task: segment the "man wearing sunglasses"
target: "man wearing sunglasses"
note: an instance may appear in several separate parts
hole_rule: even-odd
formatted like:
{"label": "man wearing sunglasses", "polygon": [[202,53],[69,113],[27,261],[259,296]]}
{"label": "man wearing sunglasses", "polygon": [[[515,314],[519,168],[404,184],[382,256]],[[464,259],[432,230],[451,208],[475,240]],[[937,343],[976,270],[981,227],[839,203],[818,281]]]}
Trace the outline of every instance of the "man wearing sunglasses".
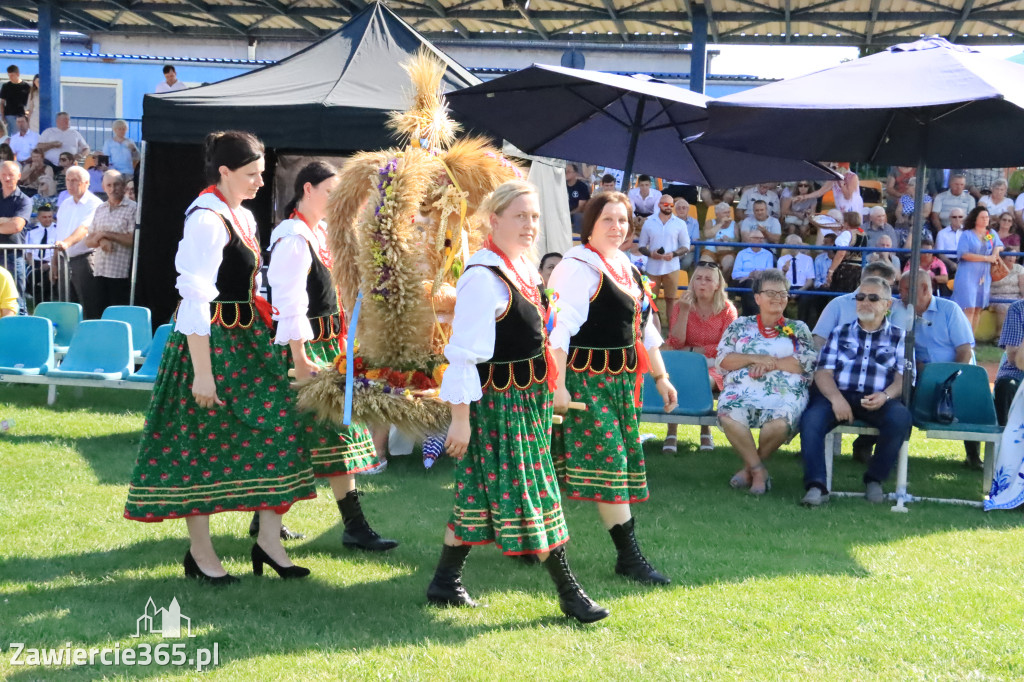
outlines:
{"label": "man wearing sunglasses", "polygon": [[874,503],[884,502],[885,496],[881,484],[891,473],[903,443],[909,438],[913,416],[901,400],[905,332],[888,321],[887,314],[893,301],[889,283],[878,277],[866,277],[855,295],[857,320],[841,326],[831,333],[820,355],[809,402],[801,418],[801,452],[804,463],[804,480],[806,492],[800,504],[815,508],[829,501],[824,446],[825,436],[839,423],[860,420],[879,429],[880,435],[863,479],[867,501]]}

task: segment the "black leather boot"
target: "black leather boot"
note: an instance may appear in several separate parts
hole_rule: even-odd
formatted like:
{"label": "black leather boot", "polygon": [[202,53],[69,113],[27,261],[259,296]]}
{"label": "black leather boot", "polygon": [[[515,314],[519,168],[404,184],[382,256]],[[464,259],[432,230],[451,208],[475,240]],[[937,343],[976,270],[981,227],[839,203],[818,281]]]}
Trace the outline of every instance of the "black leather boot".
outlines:
{"label": "black leather boot", "polygon": [[342,543],[345,547],[362,549],[368,551],[387,551],[397,547],[399,543],[395,540],[382,538],[370,527],[363,514],[359,500],[359,492],[354,490],[347,493],[343,499],[336,501],[342,516],[345,528],[342,539]]}
{"label": "black leather boot", "polygon": [[574,618],[582,623],[590,623],[606,618],[609,614],[608,610],[598,605],[585,593],[573,574],[568,564],[564,544],[551,551],[549,557],[543,562],[558,590],[560,610],[567,616]]}
{"label": "black leather boot", "polygon": [[[304,539],[306,535],[290,530],[282,521],[280,536],[282,540],[297,540]],[[250,537],[255,537],[258,535],[260,526],[259,513],[257,510],[254,514],[249,527],[249,533]]]}
{"label": "black leather boot", "polygon": [[670,583],[670,579],[660,573],[651,566],[641,552],[634,534],[634,525],[635,519],[631,518],[628,522],[612,527],[609,531],[618,552],[615,572],[620,575],[626,576],[645,584],[653,584],[666,585]]}
{"label": "black leather boot", "polygon": [[427,598],[429,603],[438,606],[476,607],[477,603],[470,597],[461,582],[462,571],[471,546],[467,545],[455,546],[443,545],[441,556],[433,578],[427,589]]}

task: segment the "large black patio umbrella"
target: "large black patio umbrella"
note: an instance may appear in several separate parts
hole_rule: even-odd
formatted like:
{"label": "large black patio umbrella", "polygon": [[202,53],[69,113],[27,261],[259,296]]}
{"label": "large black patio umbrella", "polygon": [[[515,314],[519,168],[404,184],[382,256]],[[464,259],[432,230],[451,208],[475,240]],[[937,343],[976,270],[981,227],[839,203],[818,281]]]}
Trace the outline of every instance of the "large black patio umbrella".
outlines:
{"label": "large black patio umbrella", "polygon": [[688,184],[721,187],[765,181],[794,179],[827,180],[837,177],[819,165],[785,158],[767,158],[758,153],[736,152],[721,153],[697,142],[707,123],[709,97],[646,77],[621,75],[537,64],[512,74],[447,94],[448,103],[461,121],[504,138],[527,153],[624,168],[623,190],[627,189],[633,168]]}
{"label": "large black patio umbrella", "polygon": [[[910,262],[919,262],[925,172],[928,167],[953,168],[1013,166],[1024,163],[1024,102],[1024,66],[992,58],[936,37],[891,47],[883,52],[814,73],[777,82],[712,101],[706,143],[737,150],[820,160],[837,160],[918,167]],[[914,323],[907,331],[907,361],[911,361],[914,345]],[[904,399],[909,400],[912,373],[904,371]],[[911,268],[911,291],[916,291],[918,268]],[[905,461],[901,461],[902,486],[905,490]]]}

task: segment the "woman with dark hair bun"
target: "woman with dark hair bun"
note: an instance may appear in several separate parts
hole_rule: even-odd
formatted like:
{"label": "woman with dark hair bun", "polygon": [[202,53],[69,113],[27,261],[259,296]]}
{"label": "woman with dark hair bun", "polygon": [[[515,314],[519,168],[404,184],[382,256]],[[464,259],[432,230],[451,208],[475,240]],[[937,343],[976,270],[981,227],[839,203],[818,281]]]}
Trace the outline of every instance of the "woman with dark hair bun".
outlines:
{"label": "woman with dark hair bun", "polygon": [[[276,326],[275,345],[289,347],[296,377],[300,382],[311,378],[321,366],[329,366],[341,350],[345,327],[339,292],[331,280],[332,255],[327,243],[325,217],[329,197],[338,183],[337,169],[321,160],[304,166],[296,176],[294,197],[287,206],[288,217],[275,228],[270,238],[271,260],[267,276],[272,290]],[[387,551],[397,546],[399,542],[382,538],[370,527],[363,514],[355,484],[355,473],[371,471],[380,465],[371,435],[364,425],[354,423],[339,434],[328,432],[318,426],[303,431],[316,477],[328,478],[344,522],[343,546],[372,551]]]}
{"label": "woman with dark hair bun", "polygon": [[287,349],[272,345],[270,307],[259,295],[261,252],[255,219],[240,203],[255,196],[263,184],[263,144],[249,133],[231,131],[211,134],[206,139],[206,170],[212,184],[189,206],[175,260],[178,276],[176,284],[181,300],[156,379],[124,514],[127,519],[149,522],[186,518],[191,546],[184,559],[185,576],[218,586],[239,582],[223,566],[210,540],[209,515],[224,511],[260,511],[261,531],[251,553],[254,574],[261,575],[267,563],[286,579],[309,576],[309,570],[292,565],[280,541],[281,517],[295,501],[314,498],[316,494],[307,452],[294,440],[312,421],[299,417],[289,388]]}

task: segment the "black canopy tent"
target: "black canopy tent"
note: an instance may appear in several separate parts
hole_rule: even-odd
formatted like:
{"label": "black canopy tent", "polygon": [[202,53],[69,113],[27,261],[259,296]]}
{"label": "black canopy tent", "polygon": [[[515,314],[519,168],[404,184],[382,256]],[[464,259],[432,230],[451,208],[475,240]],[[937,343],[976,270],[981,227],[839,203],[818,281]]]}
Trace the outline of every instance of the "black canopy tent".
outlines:
{"label": "black canopy tent", "polygon": [[[383,4],[373,2],[337,31],[279,63],[217,83],[162,95],[146,95],[143,105],[143,138],[146,144],[136,291],[136,302],[152,309],[154,325],[168,321],[177,300],[173,256],[182,234],[184,211],[205,185],[201,142],[210,131],[239,128],[255,133],[267,146],[267,182],[270,186],[278,153],[345,155],[356,151],[388,147],[396,143],[385,126],[389,112],[407,108],[413,87],[401,64],[421,49],[427,49],[448,65],[443,87],[448,91],[479,83],[478,79],[436,48]],[[265,243],[272,225],[272,192],[267,188],[247,207],[255,213]]]}

